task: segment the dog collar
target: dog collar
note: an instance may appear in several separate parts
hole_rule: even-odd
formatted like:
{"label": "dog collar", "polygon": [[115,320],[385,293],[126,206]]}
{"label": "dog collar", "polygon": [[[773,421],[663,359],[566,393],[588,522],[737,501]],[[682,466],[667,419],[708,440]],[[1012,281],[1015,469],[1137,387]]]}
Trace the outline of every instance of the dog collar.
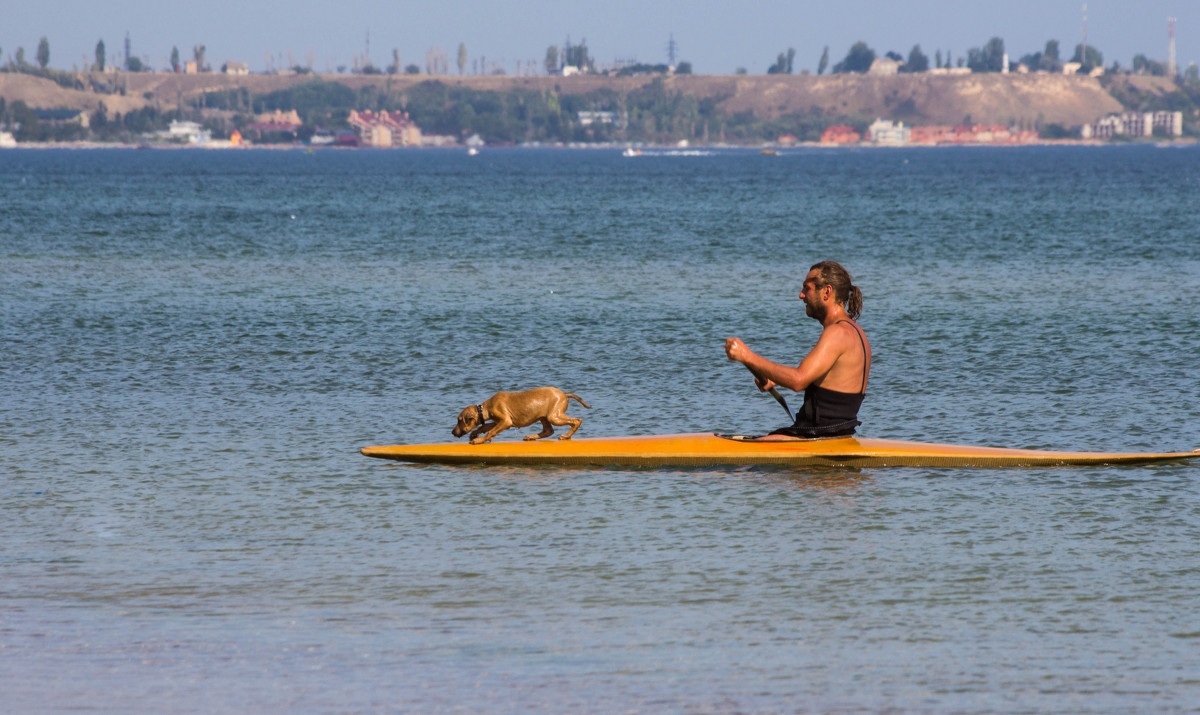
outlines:
{"label": "dog collar", "polygon": [[483,408],[481,404],[477,404],[476,407],[478,415],[479,422],[482,423],[485,421]]}

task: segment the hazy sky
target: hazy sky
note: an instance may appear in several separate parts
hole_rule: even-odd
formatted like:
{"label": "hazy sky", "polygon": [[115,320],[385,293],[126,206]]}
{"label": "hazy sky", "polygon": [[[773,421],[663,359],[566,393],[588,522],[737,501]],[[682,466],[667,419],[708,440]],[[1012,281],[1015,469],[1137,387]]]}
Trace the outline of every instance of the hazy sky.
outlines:
{"label": "hazy sky", "polygon": [[[52,68],[67,69],[92,61],[97,40],[104,39],[110,63],[122,56],[127,31],[134,55],[158,69],[166,65],[173,45],[189,60],[196,44],[206,45],[209,65],[241,60],[257,72],[266,68],[268,54],[276,65],[306,64],[311,56],[315,71],[332,71],[339,65],[350,66],[367,51],[368,33],[371,61],[381,68],[391,63],[393,48],[399,51],[402,63],[424,66],[426,50],[437,45],[445,50],[453,73],[458,45],[464,42],[469,53],[468,72],[480,55],[514,74],[517,61],[542,63],[547,46],[586,40],[591,56],[600,63],[626,58],[652,64],[666,62],[668,41],[672,34],[678,47],[677,60],[691,61],[696,73],[733,73],[739,66],[760,74],[788,47],[796,48],[795,71],[814,70],[824,46],[830,46],[831,64],[841,59],[854,41],[863,40],[880,54],[892,49],[904,55],[917,43],[931,59],[938,49],[960,56],[994,36],[1001,36],[1012,59],[1042,49],[1047,39],[1058,39],[1066,60],[1080,41],[1082,2],[1060,0],[912,0],[904,3],[881,0],[768,0],[739,2],[659,0],[519,0],[369,0],[258,2],[251,0],[0,0],[0,50],[5,61],[23,45],[27,61],[34,62],[40,37],[49,38]],[[1128,67],[1135,53],[1166,61],[1169,16],[1175,16],[1179,66],[1200,60],[1200,0],[1094,0],[1088,3],[1088,43],[1102,51],[1106,65],[1115,60]]]}

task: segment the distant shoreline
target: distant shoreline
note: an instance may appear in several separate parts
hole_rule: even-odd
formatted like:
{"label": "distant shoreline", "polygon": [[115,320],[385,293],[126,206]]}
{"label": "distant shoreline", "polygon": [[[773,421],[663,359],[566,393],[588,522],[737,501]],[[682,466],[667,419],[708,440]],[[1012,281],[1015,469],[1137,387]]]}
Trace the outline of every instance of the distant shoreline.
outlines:
{"label": "distant shoreline", "polygon": [[[1118,142],[1098,140],[1066,139],[1047,140],[1019,143],[929,143],[883,144],[865,143],[841,144],[802,142],[787,145],[769,144],[747,145],[715,144],[691,144],[685,147],[669,144],[621,143],[573,144],[551,144],[547,143],[483,146],[483,151],[545,149],[622,151],[630,147],[644,151],[657,152],[734,151],[762,151],[785,152],[798,149],[829,149],[872,150],[926,148],[946,149],[955,148],[984,148],[1003,149],[1027,147],[1112,147],[1125,146],[1188,147],[1200,144],[1200,139],[1187,137],[1183,138]],[[77,141],[73,142],[43,142],[21,143],[16,146],[0,148],[0,152],[25,149],[36,150],[64,149],[71,150],[100,150],[109,149],[173,151],[272,151],[351,152],[466,151],[466,146],[441,146],[390,148],[319,146],[301,144],[244,144],[235,147],[226,145],[209,146],[201,145],[143,144],[112,142]]]}

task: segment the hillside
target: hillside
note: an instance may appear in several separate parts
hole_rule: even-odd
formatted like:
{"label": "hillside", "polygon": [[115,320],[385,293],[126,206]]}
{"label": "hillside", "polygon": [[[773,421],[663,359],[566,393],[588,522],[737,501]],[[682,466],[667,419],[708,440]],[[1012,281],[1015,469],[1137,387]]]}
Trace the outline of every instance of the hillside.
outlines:
{"label": "hillside", "polygon": [[[967,119],[975,123],[1029,125],[1047,123],[1077,126],[1123,107],[1096,78],[1058,75],[979,74],[954,76],[923,74],[886,76],[842,75],[738,75],[718,76],[684,75],[661,78],[663,89],[709,101],[715,113],[730,117],[748,113],[765,122],[789,115],[820,113],[827,117],[890,118],[918,124],[958,124]],[[118,82],[125,85],[125,95],[65,89],[48,80],[22,74],[0,73],[0,96],[10,103],[19,100],[34,108],[65,108],[95,111],[102,101],[109,113],[126,113],[148,105],[170,111],[180,102],[190,104],[206,92],[244,89],[253,96],[265,94],[313,80],[313,76],[134,73],[120,74]],[[603,89],[618,96],[644,88],[656,79],[649,76],[618,78],[598,76],[552,77],[385,75],[324,75],[319,78],[340,83],[357,90],[370,86],[387,93],[402,93],[414,85],[431,80],[475,90],[502,92],[517,89],[552,91],[559,95],[581,95]],[[112,80],[112,76],[80,75],[82,85]],[[1168,88],[1154,84],[1137,87],[1142,92],[1164,92]]]}
{"label": "hillside", "polygon": [[[733,91],[719,106],[727,114],[749,111],[763,118],[819,110],[828,115],[881,117],[921,124],[958,124],[969,118],[973,123],[1002,124],[1049,122],[1070,126],[1082,124],[1110,112],[1119,111],[1121,107],[1094,78],[1055,75],[1014,75],[986,74],[958,76],[919,74],[876,76],[838,74],[829,76],[769,76],[699,79],[702,88],[719,82],[723,92]],[[679,78],[679,83],[686,88],[692,80]]]}

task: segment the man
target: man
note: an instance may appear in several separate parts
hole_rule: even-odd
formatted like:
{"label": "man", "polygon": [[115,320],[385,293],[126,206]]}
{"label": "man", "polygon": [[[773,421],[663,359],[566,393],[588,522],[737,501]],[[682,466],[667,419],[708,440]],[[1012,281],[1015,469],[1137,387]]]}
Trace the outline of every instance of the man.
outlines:
{"label": "man", "polygon": [[862,296],[860,289],[852,284],[851,277],[844,267],[834,261],[823,261],[812,266],[805,279],[799,297],[804,302],[806,314],[822,323],[823,331],[815,346],[795,368],[773,362],[754,353],[738,338],[727,338],[725,348],[728,358],[746,365],[755,376],[755,381],[761,392],[777,385],[804,392],[803,405],[796,416],[795,424],[771,433],[806,438],[851,435],[859,424],[857,413],[864,397],[871,363],[871,348],[864,331],[854,320],[861,314]]}

